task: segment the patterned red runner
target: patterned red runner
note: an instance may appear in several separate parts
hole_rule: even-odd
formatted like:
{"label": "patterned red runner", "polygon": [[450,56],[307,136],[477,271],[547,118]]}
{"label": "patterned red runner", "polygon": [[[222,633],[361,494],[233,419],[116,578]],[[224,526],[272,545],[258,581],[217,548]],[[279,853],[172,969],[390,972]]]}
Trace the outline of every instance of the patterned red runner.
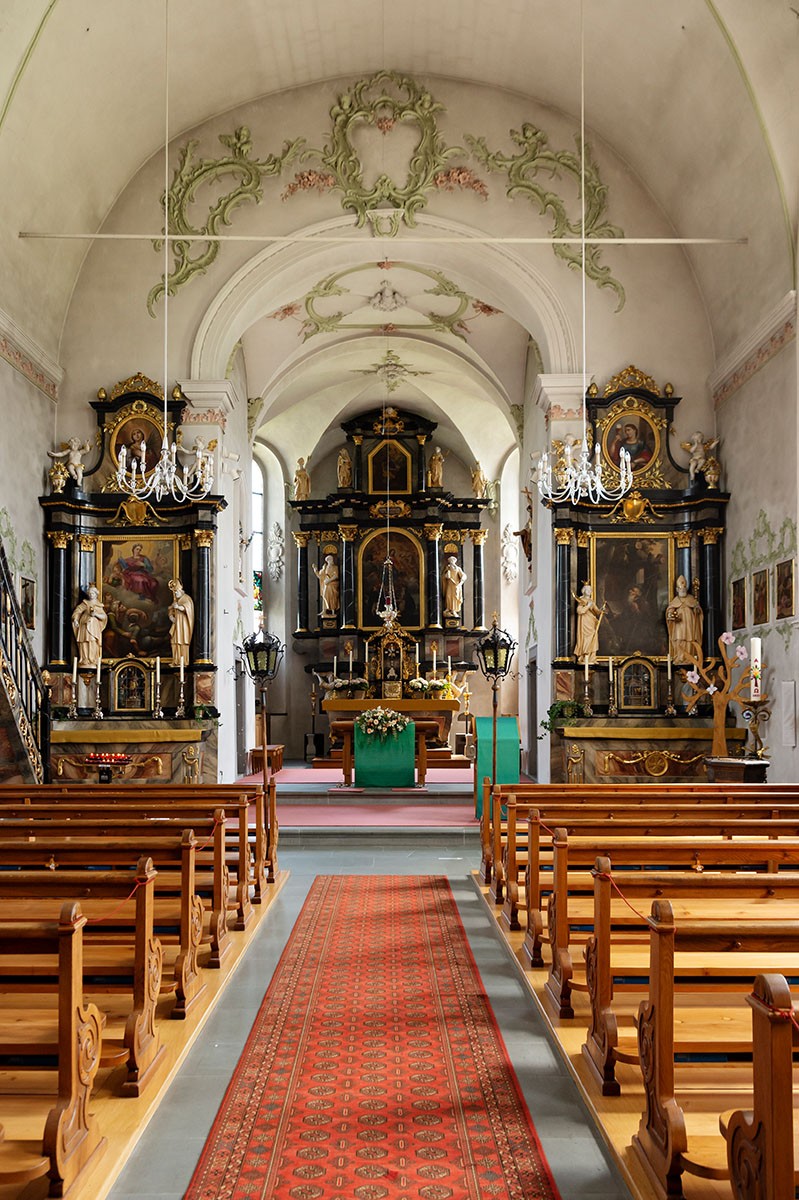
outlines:
{"label": "patterned red runner", "polygon": [[448,881],[437,877],[329,876],[316,879],[269,988],[186,1195],[186,1200],[478,1200],[489,1197],[516,1200],[557,1200],[557,1193],[477,971]]}

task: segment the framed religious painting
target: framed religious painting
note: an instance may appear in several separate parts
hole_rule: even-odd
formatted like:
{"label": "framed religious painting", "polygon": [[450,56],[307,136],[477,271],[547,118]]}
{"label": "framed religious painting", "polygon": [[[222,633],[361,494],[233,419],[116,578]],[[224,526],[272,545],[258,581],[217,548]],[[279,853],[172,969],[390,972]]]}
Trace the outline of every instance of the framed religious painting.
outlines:
{"label": "framed religious painting", "polygon": [[674,541],[668,534],[651,534],[644,536],[610,533],[590,535],[590,567],[595,600],[602,613],[599,625],[599,656],[625,657],[638,653],[652,658],[665,657],[668,652],[668,631],[664,614],[674,591]]}
{"label": "framed religious painting", "polygon": [[21,572],[18,577],[18,598],[22,614],[23,622],[26,629],[34,630],[36,626],[36,579]]}
{"label": "framed religious painting", "polygon": [[102,640],[102,658],[113,661],[129,656],[149,658],[159,656],[171,661],[170,623],[168,610],[173,598],[168,582],[179,577],[178,541],[174,536],[146,533],[133,536],[102,536],[99,541],[97,586],[107,615],[107,621]]}
{"label": "framed religious painting", "polygon": [[399,441],[387,439],[376,446],[368,455],[368,490],[370,494],[390,495],[403,494],[407,495],[411,492],[412,472],[413,464],[410,452]]}
{"label": "framed religious painting", "polygon": [[145,474],[152,470],[159,460],[163,438],[162,426],[163,419],[159,422],[150,411],[135,411],[127,413],[123,410],[121,417],[114,429],[110,441],[110,454],[115,469],[119,465],[121,449],[125,448],[126,468],[131,471],[134,461],[139,471],[144,470]]}
{"label": "framed religious painting", "polygon": [[[390,541],[391,568],[400,624],[407,629],[418,629],[423,623],[423,556],[421,544],[410,532],[391,529]],[[382,628],[383,622],[377,615],[377,609],[380,605],[381,590],[385,593],[387,574],[388,539],[385,530],[379,530],[365,537],[358,551],[358,622],[361,628]]]}
{"label": "framed religious painting", "polygon": [[660,450],[660,434],[653,421],[647,413],[637,409],[630,409],[619,416],[618,420],[608,423],[602,438],[602,447],[605,457],[615,468],[619,469],[622,449],[626,450],[630,457],[630,465],[634,476],[647,470],[652,463],[657,461]]}
{"label": "framed religious painting", "polygon": [[795,616],[795,559],[789,559],[777,563],[775,569],[775,615],[777,620]]}
{"label": "framed religious painting", "polygon": [[767,568],[753,572],[752,577],[752,626],[765,625],[769,619],[769,573]]}
{"label": "framed religious painting", "polygon": [[731,580],[730,587],[730,607],[731,627],[733,631],[747,627],[746,604],[746,576]]}

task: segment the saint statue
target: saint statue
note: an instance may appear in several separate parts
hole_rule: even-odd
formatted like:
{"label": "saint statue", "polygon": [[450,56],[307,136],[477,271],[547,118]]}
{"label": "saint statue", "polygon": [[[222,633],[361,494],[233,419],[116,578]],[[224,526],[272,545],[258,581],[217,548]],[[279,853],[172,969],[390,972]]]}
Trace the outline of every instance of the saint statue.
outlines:
{"label": "saint statue", "polygon": [[686,576],[680,575],[676,582],[676,594],[667,607],[665,614],[669,636],[669,653],[674,664],[693,664],[694,660],[702,661],[703,613],[701,607],[696,599],[688,590]]}
{"label": "saint statue", "polygon": [[322,606],[320,615],[324,617],[335,616],[339,609],[340,604],[339,585],[339,569],[333,554],[327,554],[321,569],[313,565],[313,569],[319,581],[321,602]]}
{"label": "saint statue", "polygon": [[168,610],[170,622],[170,638],[172,649],[173,661],[177,664],[181,663],[188,664],[189,660],[189,650],[194,624],[194,604],[192,599],[183,589],[180,580],[171,579],[168,586],[173,594],[173,601]]}
{"label": "saint statue", "polygon": [[455,556],[450,556],[447,561],[447,565],[442,577],[444,598],[444,616],[459,616],[463,606],[463,585],[467,576],[459,564]]}
{"label": "saint statue", "polygon": [[102,655],[102,635],[108,620],[105,609],[99,598],[99,592],[96,586],[89,586],[86,598],[77,605],[72,614],[72,626],[79,653],[79,667],[95,669]]}
{"label": "saint statue", "polygon": [[585,582],[579,597],[575,597],[577,604],[577,631],[574,655],[578,661],[592,663],[596,662],[597,658],[599,634],[599,628],[606,606],[598,607],[594,601],[592,586]]}
{"label": "saint statue", "polygon": [[479,462],[475,462],[471,472],[471,477],[473,493],[476,498],[485,498],[487,481],[486,477]]}
{"label": "saint statue", "polygon": [[309,500],[311,491],[311,482],[310,475],[305,466],[306,459],[300,457],[297,461],[297,466],[294,477],[294,500]]}
{"label": "saint statue", "polygon": [[444,455],[439,446],[436,446],[434,452],[431,456],[429,463],[429,486],[435,488],[439,488],[443,487],[443,475]]}
{"label": "saint statue", "polygon": [[348,488],[352,486],[352,465],[349,453],[345,446],[338,453],[337,468],[337,480],[339,488]]}

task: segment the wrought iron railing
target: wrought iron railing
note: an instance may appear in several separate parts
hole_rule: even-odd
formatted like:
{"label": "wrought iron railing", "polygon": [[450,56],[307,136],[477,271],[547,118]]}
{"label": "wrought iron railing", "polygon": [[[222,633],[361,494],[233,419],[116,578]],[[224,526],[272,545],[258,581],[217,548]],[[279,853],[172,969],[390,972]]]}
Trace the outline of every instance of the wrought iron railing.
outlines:
{"label": "wrought iron railing", "polygon": [[50,693],[34,654],[14,587],[13,578],[3,547],[0,541],[0,673],[2,677],[0,684],[7,697],[9,711],[16,725],[20,741],[36,783],[49,781],[51,715],[50,710]]}

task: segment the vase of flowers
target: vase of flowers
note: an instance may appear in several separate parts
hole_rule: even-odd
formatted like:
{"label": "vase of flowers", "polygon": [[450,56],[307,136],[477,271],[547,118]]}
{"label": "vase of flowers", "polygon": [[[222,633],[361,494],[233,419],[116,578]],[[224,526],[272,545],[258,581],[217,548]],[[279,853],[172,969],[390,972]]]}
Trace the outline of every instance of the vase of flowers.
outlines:
{"label": "vase of flowers", "polygon": [[406,687],[412,698],[424,698],[427,694],[429,685],[427,680],[419,676],[408,681]]}

